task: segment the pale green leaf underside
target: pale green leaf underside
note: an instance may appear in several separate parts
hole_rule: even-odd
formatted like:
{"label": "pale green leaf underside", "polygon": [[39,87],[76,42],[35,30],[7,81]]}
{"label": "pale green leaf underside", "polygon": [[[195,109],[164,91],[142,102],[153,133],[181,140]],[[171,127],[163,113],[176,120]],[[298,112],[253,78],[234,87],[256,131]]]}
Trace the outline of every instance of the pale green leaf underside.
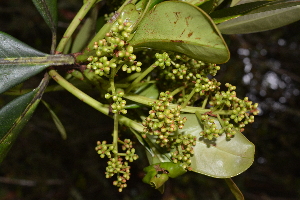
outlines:
{"label": "pale green leaf underside", "polygon": [[[195,155],[191,158],[192,162],[191,167],[192,167],[192,171],[216,178],[227,178],[235,176],[243,172],[251,166],[253,162],[255,149],[253,144],[247,140],[241,132],[237,132],[235,136],[228,142],[224,134],[217,139],[213,145],[206,141],[198,140],[196,145],[194,149]],[[196,115],[192,114],[183,114],[182,117],[187,117],[187,121],[184,126],[185,127],[179,131],[182,133],[195,135],[199,139],[199,134],[202,130]],[[220,126],[218,122],[216,120],[216,124]]]}
{"label": "pale green leaf underside", "polygon": [[40,52],[25,44],[5,33],[0,32],[0,93],[1,93],[20,83],[37,74],[45,69],[50,66],[54,65],[56,66],[70,64],[74,64],[75,62],[74,58],[69,55],[50,55]]}
{"label": "pale green leaf underside", "polygon": [[27,123],[31,117],[37,106],[39,102],[45,88],[48,82],[48,80],[43,79],[39,87],[32,91],[28,93],[18,97],[0,109],[0,125],[1,123],[0,130],[0,164],[16,139],[19,133],[22,129]]}
{"label": "pale green leaf underside", "polygon": [[190,57],[195,59],[213,63],[225,63],[229,58],[229,53],[226,44],[213,23],[206,13],[202,11],[198,8],[189,4],[182,2],[167,1],[156,5],[153,9],[148,12],[140,23],[133,38],[130,40],[130,44],[137,48],[139,47],[169,50],[185,54]]}
{"label": "pale green leaf underside", "polygon": [[299,20],[300,18],[300,2],[290,2],[273,5],[266,6],[253,11],[248,14],[230,20],[219,24],[217,26],[221,32],[221,33],[226,34],[241,34],[257,32],[269,30],[281,27]]}

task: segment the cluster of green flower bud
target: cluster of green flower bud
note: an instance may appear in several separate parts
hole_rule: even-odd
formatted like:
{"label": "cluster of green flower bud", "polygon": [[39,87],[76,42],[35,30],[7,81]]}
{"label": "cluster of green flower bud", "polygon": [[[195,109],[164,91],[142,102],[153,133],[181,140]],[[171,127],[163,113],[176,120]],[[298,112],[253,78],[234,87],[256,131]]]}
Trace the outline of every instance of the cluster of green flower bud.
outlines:
{"label": "cluster of green flower bud", "polygon": [[169,104],[173,99],[172,95],[168,92],[161,92],[158,100],[150,104],[152,106],[152,110],[149,111],[149,116],[141,123],[145,126],[142,137],[146,137],[146,134],[152,135],[156,136],[156,143],[160,145],[161,147],[165,147],[170,148],[171,146],[170,140],[170,136],[174,136],[174,134],[178,129],[182,129],[187,118],[180,118],[180,111],[181,107],[179,106],[175,108],[168,109]]}
{"label": "cluster of green flower bud", "polygon": [[124,96],[124,90],[122,89],[117,89],[117,93],[116,91],[115,94],[108,94],[110,93],[105,94],[105,98],[108,99],[112,98],[111,99],[115,102],[111,104],[111,111],[112,113],[116,113],[121,114],[119,113],[126,114],[128,110],[124,109],[126,105],[126,99],[125,101],[122,97]]}
{"label": "cluster of green flower bud", "polygon": [[95,149],[100,156],[102,158],[106,157],[110,158],[112,157],[112,153],[117,153],[113,144],[107,144],[107,142],[105,141],[102,142],[102,144],[99,140],[96,147],[95,148]]}
{"label": "cluster of green flower bud", "polygon": [[[119,191],[121,192],[123,188],[127,187],[126,181],[130,179],[130,167],[126,161],[132,162],[138,159],[138,155],[136,153],[135,155],[135,150],[132,146],[132,141],[129,139],[125,139],[124,141],[118,140],[118,143],[122,144],[122,150],[126,152],[124,153],[118,153],[117,146],[113,144],[109,144],[105,141],[102,142],[98,141],[96,146],[95,149],[100,156],[101,158],[108,157],[109,161],[107,162],[108,166],[106,168],[106,178],[110,178],[116,174],[117,174],[117,180],[113,182],[113,185],[119,187]],[[125,158],[126,162],[123,162],[123,158],[120,157],[122,156]]]}
{"label": "cluster of green flower bud", "polygon": [[106,168],[106,173],[105,171],[106,177],[106,178],[110,178],[116,174],[117,174],[117,180],[113,181],[113,185],[117,186],[119,188],[119,192],[122,192],[123,188],[125,188],[127,187],[127,183],[126,183],[130,178],[130,167],[128,164],[128,162],[123,162],[123,159],[119,157],[116,159],[117,158],[112,158],[107,162],[108,166]]}
{"label": "cluster of green flower bud", "polygon": [[[206,95],[219,89],[220,83],[215,80],[217,79],[209,79],[208,76],[215,76],[220,67],[215,64],[206,63],[192,59],[184,55],[180,55],[172,53],[169,53],[168,65],[159,72],[158,78],[163,89],[169,90],[183,86],[185,87],[184,92],[176,96],[175,102],[179,104],[185,101],[185,96],[192,92],[195,88],[195,92],[201,96]],[[197,94],[192,97],[188,96],[190,102],[186,105],[190,105],[198,99]],[[165,79],[166,81],[162,81]]]}
{"label": "cluster of green flower bud", "polygon": [[200,119],[203,123],[203,131],[200,132],[200,136],[201,136],[207,139],[211,140],[218,137],[222,134],[223,134],[224,130],[218,128],[215,122],[215,118],[210,117],[209,114],[205,113],[206,114],[202,114]]}
{"label": "cluster of green flower bud", "polygon": [[161,54],[157,53],[156,52],[155,56],[157,60],[154,64],[156,66],[158,66],[162,68],[163,69],[167,66],[171,66],[171,60],[168,54],[168,53],[165,52]]}
{"label": "cluster of green flower bud", "polygon": [[219,82],[215,79],[210,79],[206,77],[202,77],[200,74],[196,74],[197,80],[195,82],[195,92],[197,92],[201,95],[199,96],[208,95],[209,95],[210,92],[213,92],[219,90],[220,88],[221,83]]}
{"label": "cluster of green flower bud", "polygon": [[138,155],[136,153],[135,155],[135,150],[132,146],[132,141],[129,139],[125,139],[124,142],[120,141],[119,142],[123,144],[122,146],[122,150],[127,152],[125,154],[124,156],[126,161],[127,160],[131,162],[133,162],[133,161],[138,159]]}
{"label": "cluster of green flower bud", "polygon": [[171,152],[172,160],[175,163],[185,163],[187,168],[191,163],[191,159],[190,159],[194,154],[194,150],[193,148],[196,144],[196,136],[190,135],[192,134],[183,135],[179,134],[176,139],[175,137],[173,140],[173,143],[175,151]]}
{"label": "cluster of green flower bud", "polygon": [[118,19],[116,24],[112,27],[110,32],[106,33],[105,38],[98,41],[94,43],[94,50],[96,50],[96,56],[92,56],[88,57],[89,63],[86,68],[94,70],[94,73],[102,76],[109,75],[112,69],[116,68],[118,69],[121,67],[123,71],[130,73],[134,71],[139,72],[141,71],[141,67],[142,63],[137,61],[136,60],[136,56],[133,52],[133,48],[127,41],[132,31],[131,24],[130,22],[125,22],[121,19]]}
{"label": "cluster of green flower bud", "polygon": [[[236,87],[232,85],[228,83],[224,85],[229,89],[226,91],[217,91],[214,96],[209,102],[211,108],[211,112],[203,114],[201,118],[204,124],[204,129],[200,134],[210,140],[217,137],[223,133],[225,133],[228,138],[234,136],[237,131],[243,132],[245,125],[249,124],[254,122],[254,115],[257,115],[259,112],[257,103],[253,104],[246,96],[243,100],[238,98],[235,91]],[[216,125],[214,122],[215,119],[210,117],[211,116],[217,117],[212,113],[216,113],[219,111],[223,111],[222,120],[220,116],[218,119],[222,127],[221,129],[217,129]]]}

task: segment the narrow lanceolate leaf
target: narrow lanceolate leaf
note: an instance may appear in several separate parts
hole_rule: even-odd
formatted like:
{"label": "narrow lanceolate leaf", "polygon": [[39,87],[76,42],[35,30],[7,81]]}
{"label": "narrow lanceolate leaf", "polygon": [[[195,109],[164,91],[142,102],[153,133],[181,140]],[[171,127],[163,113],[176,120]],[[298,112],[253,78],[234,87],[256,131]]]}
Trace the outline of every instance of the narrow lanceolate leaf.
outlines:
{"label": "narrow lanceolate leaf", "polygon": [[41,99],[43,92],[48,82],[48,79],[43,79],[39,87],[34,90],[15,99],[0,109],[0,164],[5,157],[7,153],[16,139],[19,133],[26,124],[32,115]]}
{"label": "narrow lanceolate leaf", "polygon": [[185,54],[190,57],[195,59],[213,63],[225,63],[229,58],[229,52],[223,39],[215,25],[207,14],[197,7],[183,2],[167,1],[157,5],[147,13],[138,26],[134,36],[129,42],[132,45],[136,48],[152,48],[173,51]]}
{"label": "narrow lanceolate leaf", "polygon": [[230,189],[233,195],[235,196],[236,200],[244,200],[244,197],[242,193],[238,187],[231,178],[228,178],[224,179],[226,183]]}
{"label": "narrow lanceolate leaf", "polygon": [[[243,172],[251,166],[253,162],[254,158],[254,145],[246,139],[242,133],[237,132],[234,137],[227,141],[225,134],[221,136],[215,141],[198,140],[194,149],[195,155],[191,158],[192,164],[191,162],[192,171],[216,178],[227,178],[235,176]],[[180,130],[181,133],[194,135],[199,139],[199,134],[202,130],[201,124],[199,122],[195,114],[184,114],[180,117],[186,117],[187,121],[184,126],[184,128]],[[220,128],[220,124],[216,121],[217,127]]]}
{"label": "narrow lanceolate leaf", "polygon": [[75,62],[74,58],[69,55],[49,55],[38,51],[14,38],[7,34],[0,32],[0,93],[1,93],[22,82],[35,75],[50,66],[54,65],[56,66],[69,64],[74,64]]}
{"label": "narrow lanceolate leaf", "polygon": [[62,123],[56,114],[53,110],[48,103],[42,100],[42,102],[48,110],[57,128],[61,135],[62,139],[65,139],[63,140],[67,139],[67,134],[65,129]]}
{"label": "narrow lanceolate leaf", "polygon": [[[240,34],[257,32],[269,30],[281,27],[294,22],[300,20],[300,0],[293,1],[289,0],[284,1],[279,1],[271,2],[263,6],[253,10],[244,15],[235,18],[221,23],[217,26],[222,33],[227,34]],[[243,4],[242,6],[247,4]]]}
{"label": "narrow lanceolate leaf", "polygon": [[57,0],[32,0],[34,4],[44,19],[47,24],[50,28],[53,34],[54,33],[56,32],[57,24]]}

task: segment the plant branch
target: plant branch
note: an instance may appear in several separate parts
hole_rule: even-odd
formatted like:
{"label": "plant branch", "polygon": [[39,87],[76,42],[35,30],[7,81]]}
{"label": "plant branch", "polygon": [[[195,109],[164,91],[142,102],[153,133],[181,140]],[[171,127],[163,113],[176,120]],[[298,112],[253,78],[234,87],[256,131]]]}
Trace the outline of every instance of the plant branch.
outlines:
{"label": "plant branch", "polygon": [[69,82],[62,77],[54,70],[51,70],[48,72],[51,77],[60,85],[72,94],[82,101],[87,104],[104,114],[107,115],[109,114],[109,108],[88,95],[77,88]]}
{"label": "plant branch", "polygon": [[[133,94],[125,94],[123,97],[130,100],[135,102],[138,103],[142,104],[146,106],[149,106],[149,103],[153,103],[157,100],[156,99],[152,99],[144,96]],[[181,109],[181,112],[194,113],[197,111],[201,113],[211,112],[211,109],[207,109],[199,107],[186,106],[186,107]],[[226,115],[230,115],[232,114],[232,110],[219,110],[217,111],[213,111],[213,114]],[[169,104],[169,108],[177,108],[178,105],[176,104]]]}
{"label": "plant branch", "polygon": [[81,8],[74,18],[64,34],[62,40],[61,38],[60,42],[57,47],[56,51],[59,53],[63,52],[64,49],[68,41],[80,23],[91,8],[96,2],[98,0],[87,0],[86,2]]}
{"label": "plant branch", "polygon": [[152,65],[151,66],[146,69],[146,70],[142,72],[140,76],[136,78],[126,90],[125,93],[129,93],[136,85],[137,84],[152,71],[158,66]]}
{"label": "plant branch", "polygon": [[185,101],[183,102],[181,106],[183,107],[181,108],[185,108],[189,102],[190,100],[194,95],[196,91],[195,92],[196,88],[194,88],[189,95]]}

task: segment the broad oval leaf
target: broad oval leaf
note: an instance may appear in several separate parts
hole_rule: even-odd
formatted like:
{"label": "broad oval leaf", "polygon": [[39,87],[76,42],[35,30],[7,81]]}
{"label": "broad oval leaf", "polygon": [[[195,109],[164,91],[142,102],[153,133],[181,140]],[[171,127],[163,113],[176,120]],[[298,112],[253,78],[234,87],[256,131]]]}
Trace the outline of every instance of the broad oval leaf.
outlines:
{"label": "broad oval leaf", "polygon": [[145,15],[138,26],[133,38],[128,42],[136,48],[151,48],[167,50],[183,53],[190,57],[195,59],[213,63],[225,63],[229,58],[229,52],[227,46],[215,25],[207,14],[200,9],[192,5],[183,2],[167,1],[157,5]]}
{"label": "broad oval leaf", "polygon": [[41,97],[48,82],[48,79],[43,79],[39,87],[34,90],[15,99],[0,109],[0,125],[1,123],[0,130],[0,163],[2,162],[12,145],[16,139],[19,133],[22,129],[27,123],[31,117],[36,108],[40,101]]}
{"label": "broad oval leaf", "polygon": [[[255,149],[253,144],[247,140],[241,132],[237,132],[234,137],[229,140],[227,140],[224,134],[221,136],[214,142],[203,140],[198,140],[194,149],[195,154],[191,158],[192,164],[191,163],[192,171],[216,178],[227,178],[235,176],[243,172],[251,166],[253,162]],[[185,122],[184,128],[180,130],[180,133],[187,134],[191,134],[199,138],[199,134],[202,130],[201,124],[200,124],[196,115],[192,114],[183,114],[180,116],[188,118],[186,124]],[[216,119],[216,124],[220,127],[219,123]]]}
{"label": "broad oval leaf", "polygon": [[57,24],[57,0],[32,0],[37,9],[40,13],[44,19],[47,24],[50,28],[53,34],[54,33],[56,32]]}
{"label": "broad oval leaf", "polygon": [[[276,2],[272,2],[264,6],[254,10],[244,15],[227,21],[219,24],[217,26],[222,33],[227,34],[241,34],[257,32],[269,30],[281,27],[294,22],[300,20],[300,1],[278,1]],[[245,5],[244,3],[240,6]]]}
{"label": "broad oval leaf", "polygon": [[49,55],[36,50],[14,38],[6,33],[0,32],[0,93],[1,93],[20,83],[37,74],[48,67],[54,65],[61,65],[74,64],[75,60],[72,56],[68,55]]}

